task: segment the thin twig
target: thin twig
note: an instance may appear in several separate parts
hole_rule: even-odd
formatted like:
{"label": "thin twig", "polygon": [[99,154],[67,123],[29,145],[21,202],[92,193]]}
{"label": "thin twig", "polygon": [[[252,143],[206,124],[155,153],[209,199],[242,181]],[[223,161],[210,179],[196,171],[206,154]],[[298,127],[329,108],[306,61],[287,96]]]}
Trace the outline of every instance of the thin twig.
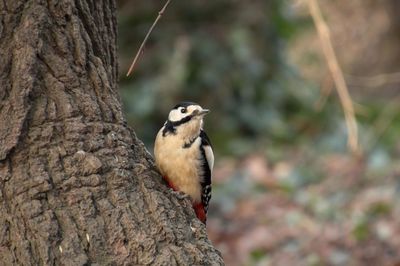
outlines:
{"label": "thin twig", "polygon": [[359,154],[360,152],[358,142],[358,132],[356,119],[355,117],[353,104],[341,69],[337,60],[337,58],[333,48],[330,36],[330,31],[322,16],[317,0],[308,0],[309,9],[317,30],[322,46],[325,57],[327,61],[328,67],[335,83],[336,87],[344,112],[345,119],[348,130],[348,145],[351,151],[355,154]]}
{"label": "thin twig", "polygon": [[161,18],[166,9],[169,4],[171,0],[167,0],[167,1],[163,7],[159,12],[157,18],[156,18],[148,32],[140,46],[138,52],[137,52],[133,61],[128,71],[126,76],[129,76],[133,70],[135,66],[137,61],[138,61],[139,57],[142,53],[145,45],[150,35],[158,22]]}

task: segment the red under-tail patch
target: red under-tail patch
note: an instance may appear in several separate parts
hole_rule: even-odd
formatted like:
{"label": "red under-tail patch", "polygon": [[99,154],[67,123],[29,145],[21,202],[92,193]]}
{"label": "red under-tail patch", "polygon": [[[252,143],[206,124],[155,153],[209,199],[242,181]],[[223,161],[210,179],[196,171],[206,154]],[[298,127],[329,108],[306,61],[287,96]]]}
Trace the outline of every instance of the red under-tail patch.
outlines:
{"label": "red under-tail patch", "polygon": [[167,176],[163,176],[163,179],[167,182],[168,186],[174,190],[175,191],[177,191],[176,187],[175,187],[171,181],[169,180]]}
{"label": "red under-tail patch", "polygon": [[202,221],[205,225],[206,223],[206,218],[207,220],[206,213],[204,207],[202,203],[197,203],[193,204],[193,206],[194,210],[196,214],[196,215],[200,221]]}

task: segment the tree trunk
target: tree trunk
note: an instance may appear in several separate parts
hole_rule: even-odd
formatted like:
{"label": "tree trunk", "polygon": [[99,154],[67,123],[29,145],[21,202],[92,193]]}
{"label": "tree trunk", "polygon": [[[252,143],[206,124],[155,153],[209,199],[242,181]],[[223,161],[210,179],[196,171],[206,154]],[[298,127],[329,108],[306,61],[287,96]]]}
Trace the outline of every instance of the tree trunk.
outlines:
{"label": "tree trunk", "polygon": [[117,91],[117,77],[115,0],[1,0],[0,5],[0,225],[0,265],[149,265],[223,265],[220,255],[207,238],[205,227],[196,219],[188,199],[178,199],[162,182],[147,151],[126,124],[122,113]]}

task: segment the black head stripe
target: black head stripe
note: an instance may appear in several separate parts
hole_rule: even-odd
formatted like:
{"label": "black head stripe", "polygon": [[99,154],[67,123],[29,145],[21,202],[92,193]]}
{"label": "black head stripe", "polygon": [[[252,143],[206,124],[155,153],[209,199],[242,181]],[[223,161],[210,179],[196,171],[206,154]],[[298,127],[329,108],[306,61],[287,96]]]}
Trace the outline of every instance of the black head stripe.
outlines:
{"label": "black head stripe", "polygon": [[190,121],[193,117],[194,116],[191,115],[187,116],[178,121],[173,121],[167,120],[167,122],[165,124],[163,132],[163,136],[164,136],[169,133],[175,134],[176,128],[177,126],[181,125]]}
{"label": "black head stripe", "polygon": [[171,121],[169,120],[167,120],[166,124],[165,122],[164,128],[162,132],[162,136],[165,137],[168,133],[175,134],[175,130],[176,131]]}

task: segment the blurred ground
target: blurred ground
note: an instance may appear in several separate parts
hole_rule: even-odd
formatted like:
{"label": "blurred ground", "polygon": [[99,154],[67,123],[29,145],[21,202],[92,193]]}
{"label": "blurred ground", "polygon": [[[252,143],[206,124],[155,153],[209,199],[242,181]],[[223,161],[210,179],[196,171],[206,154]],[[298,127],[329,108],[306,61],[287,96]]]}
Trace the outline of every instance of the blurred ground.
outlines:
{"label": "blurred ground", "polygon": [[[288,156],[287,160],[268,165],[268,159],[261,155],[252,155],[239,161],[231,160],[219,161],[215,174],[215,183],[219,184],[211,209],[211,217],[208,224],[208,229],[211,239],[222,252],[227,265],[394,265],[400,261],[400,216],[398,184],[399,167],[393,164],[393,172],[382,172],[373,174],[369,171],[367,162],[356,160],[342,154],[331,154],[323,156],[314,156],[312,169],[307,169],[309,162],[303,157]],[[303,169],[310,174],[308,183],[299,183],[303,178],[297,173]],[[313,172],[316,166],[319,172]]]}
{"label": "blurred ground", "polygon": [[119,0],[121,91],[129,123],[151,151],[154,137],[170,107],[183,99],[198,102],[213,111],[206,119],[206,129],[212,140],[216,157],[210,215],[207,227],[210,238],[222,254],[227,265],[358,265],[400,265],[400,142],[398,137],[400,130],[400,37],[400,2],[396,0],[319,1],[332,35],[332,41],[355,104],[362,154],[358,157],[351,156],[346,147],[346,130],[342,111],[305,1],[254,0],[250,3],[246,1],[218,0],[206,3],[200,0],[181,2],[173,1],[151,37],[137,70],[130,79],[124,77],[131,60],[163,2],[159,1],[129,1]]}

